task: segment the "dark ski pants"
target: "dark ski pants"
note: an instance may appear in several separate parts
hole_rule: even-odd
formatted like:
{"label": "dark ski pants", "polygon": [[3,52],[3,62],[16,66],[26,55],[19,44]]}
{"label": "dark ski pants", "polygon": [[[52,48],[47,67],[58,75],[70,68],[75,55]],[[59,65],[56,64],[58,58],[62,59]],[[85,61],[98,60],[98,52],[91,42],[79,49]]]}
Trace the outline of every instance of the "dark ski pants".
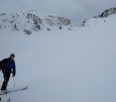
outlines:
{"label": "dark ski pants", "polygon": [[11,72],[7,71],[8,70],[3,70],[3,74],[4,80],[2,85],[1,90],[6,90],[7,89],[8,81],[9,81]]}

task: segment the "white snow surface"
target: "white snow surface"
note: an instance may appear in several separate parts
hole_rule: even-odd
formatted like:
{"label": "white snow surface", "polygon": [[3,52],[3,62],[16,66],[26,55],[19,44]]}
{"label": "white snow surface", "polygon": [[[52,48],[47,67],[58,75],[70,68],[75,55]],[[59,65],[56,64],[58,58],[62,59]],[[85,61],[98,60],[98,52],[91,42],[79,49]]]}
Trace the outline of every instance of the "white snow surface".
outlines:
{"label": "white snow surface", "polygon": [[[16,57],[15,59],[16,63],[16,68],[17,70],[15,80],[16,89],[21,87],[28,86],[28,90],[23,91],[14,93],[11,93],[7,95],[1,96],[4,99],[10,98],[12,102],[116,102],[116,19],[116,15],[112,15],[107,18],[99,19],[90,19],[86,27],[74,28],[71,30],[65,30],[67,29],[59,30],[47,31],[43,30],[38,32],[34,32],[32,35],[27,35],[22,32],[3,30],[0,31],[0,60],[9,57],[10,53],[15,53]],[[9,82],[8,90],[13,90],[14,88],[12,77]],[[0,74],[0,83],[2,84],[3,79],[1,71]]]}

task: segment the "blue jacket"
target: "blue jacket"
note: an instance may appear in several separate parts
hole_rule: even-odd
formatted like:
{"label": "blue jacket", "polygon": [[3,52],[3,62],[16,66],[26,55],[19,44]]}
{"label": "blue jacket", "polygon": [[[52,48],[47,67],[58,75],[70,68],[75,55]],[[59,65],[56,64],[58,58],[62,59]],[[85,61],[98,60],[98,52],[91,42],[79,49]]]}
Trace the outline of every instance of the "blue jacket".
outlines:
{"label": "blue jacket", "polygon": [[4,69],[9,70],[9,72],[13,72],[14,77],[16,73],[15,61],[10,59],[11,58],[6,58],[1,61],[0,62],[0,63],[2,67],[2,71]]}

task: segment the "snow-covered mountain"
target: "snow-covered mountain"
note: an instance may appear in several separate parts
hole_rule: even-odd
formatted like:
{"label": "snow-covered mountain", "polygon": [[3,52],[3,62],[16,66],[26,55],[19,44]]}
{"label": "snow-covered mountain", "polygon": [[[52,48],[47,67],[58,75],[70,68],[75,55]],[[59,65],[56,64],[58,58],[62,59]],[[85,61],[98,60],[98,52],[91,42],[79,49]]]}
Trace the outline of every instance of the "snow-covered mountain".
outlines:
{"label": "snow-covered mountain", "polygon": [[[109,17],[111,15],[115,15],[116,13],[116,8],[114,7],[115,8],[111,8],[106,10],[99,15],[97,16],[92,17],[94,18],[86,19],[84,20],[81,25],[82,27],[88,25],[88,21],[90,21],[90,19],[96,21],[100,21],[105,22],[107,21],[103,18]],[[99,22],[95,22],[94,24],[98,23]],[[98,19],[100,20],[95,20]],[[101,19],[102,18],[104,19]]]}
{"label": "snow-covered mountain", "polygon": [[110,15],[116,14],[116,7],[112,8],[106,10],[97,17],[103,18],[104,17],[108,17]]}
{"label": "snow-covered mountain", "polygon": [[4,30],[8,29],[13,30],[20,31],[20,30],[25,32],[29,34],[33,32],[31,31],[35,31],[44,30],[42,29],[46,30],[51,31],[49,30],[56,29],[61,29],[66,28],[70,30],[71,30],[71,26],[72,27],[70,19],[67,19],[69,18],[53,15],[44,15],[38,14],[40,13],[36,10],[32,10],[26,13],[1,13],[0,16],[0,30],[2,29],[6,29]]}
{"label": "snow-covered mountain", "polygon": [[[21,32],[15,31],[13,32],[8,29],[3,30],[2,28],[0,31],[0,59],[8,57],[11,53],[15,53],[16,57],[16,66],[17,70],[15,80],[15,89],[23,87],[28,85],[28,90],[20,92],[14,93],[9,94],[1,96],[2,100],[9,98],[11,102],[115,102],[116,100],[116,41],[116,15],[112,15],[107,17],[94,19],[92,18],[87,21],[87,26],[83,27],[75,28],[71,30],[64,29],[60,30],[56,29],[49,32],[47,30],[43,30],[40,32],[34,32],[29,37]],[[11,76],[8,86],[8,90],[14,90],[14,82]],[[3,79],[2,73],[0,73],[0,83],[2,83]],[[27,14],[24,17],[32,23],[33,21],[27,18]],[[38,21],[41,25],[40,19]],[[22,22],[25,20],[23,18]]]}

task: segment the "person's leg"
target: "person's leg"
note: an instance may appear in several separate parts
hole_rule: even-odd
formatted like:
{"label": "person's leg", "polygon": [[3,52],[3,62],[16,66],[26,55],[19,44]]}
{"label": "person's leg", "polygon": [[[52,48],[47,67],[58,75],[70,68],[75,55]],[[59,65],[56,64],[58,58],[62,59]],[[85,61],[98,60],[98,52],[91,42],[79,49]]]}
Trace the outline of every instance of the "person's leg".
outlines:
{"label": "person's leg", "polygon": [[10,78],[10,73],[9,73],[5,71],[4,76],[4,80],[2,85],[1,90],[6,90],[8,83],[8,82]]}

